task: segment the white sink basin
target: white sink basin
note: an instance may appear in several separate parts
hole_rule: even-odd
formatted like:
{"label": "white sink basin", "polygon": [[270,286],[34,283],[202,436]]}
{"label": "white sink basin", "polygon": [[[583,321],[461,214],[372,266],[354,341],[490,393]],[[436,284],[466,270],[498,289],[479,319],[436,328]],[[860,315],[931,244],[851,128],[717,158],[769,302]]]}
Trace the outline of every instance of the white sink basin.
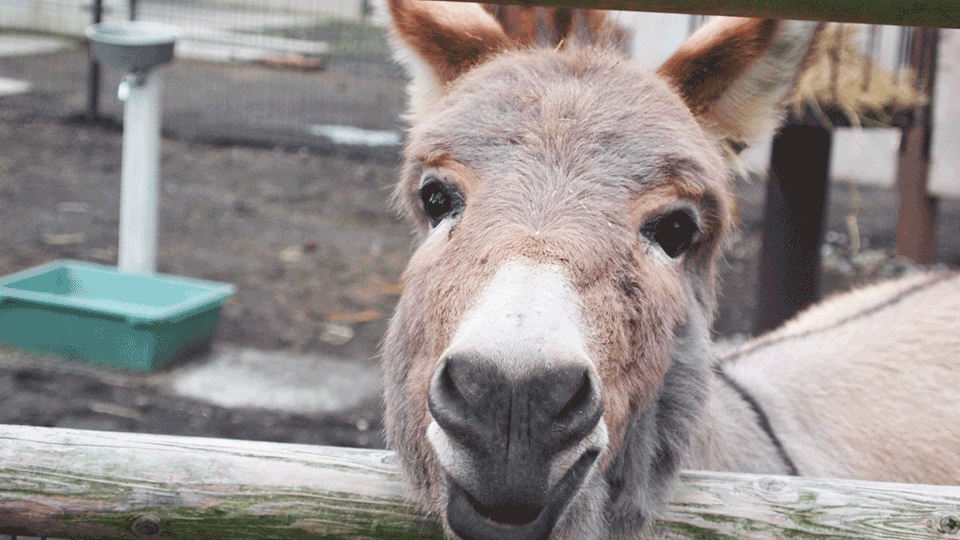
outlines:
{"label": "white sink basin", "polygon": [[174,46],[180,32],[176,26],[159,23],[139,21],[111,22],[92,25],[86,29],[86,34],[91,43],[91,54],[98,61],[107,65],[133,72],[148,71],[156,66],[170,62],[173,58]]}

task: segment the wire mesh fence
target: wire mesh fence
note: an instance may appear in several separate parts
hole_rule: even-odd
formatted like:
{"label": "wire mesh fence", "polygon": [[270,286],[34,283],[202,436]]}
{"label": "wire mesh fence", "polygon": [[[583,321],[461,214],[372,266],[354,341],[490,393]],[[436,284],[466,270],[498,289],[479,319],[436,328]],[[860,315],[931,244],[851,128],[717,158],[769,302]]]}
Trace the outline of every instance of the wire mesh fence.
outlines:
{"label": "wire mesh fence", "polygon": [[[176,48],[178,60],[163,70],[165,128],[191,137],[203,132],[222,141],[253,136],[268,140],[281,132],[299,137],[378,146],[399,145],[404,97],[404,80],[400,68],[392,62],[383,30],[375,23],[367,0],[0,0],[0,24],[7,49],[0,48],[0,77],[26,83],[34,92],[18,98],[22,103],[53,114],[86,113],[113,119],[122,116],[122,104],[115,94],[123,73],[105,67],[94,74],[82,37],[84,28],[96,20],[112,21],[131,19],[175,24],[182,32]],[[909,29],[871,26],[855,32],[856,48],[869,61],[856,63],[863,72],[864,89],[876,75],[875,64],[895,73],[904,73],[910,40]],[[659,32],[662,50],[669,52],[708,17],[620,13],[617,20],[636,33],[634,52],[652,63],[650,32]],[[3,54],[18,43],[23,47],[19,54]],[[38,46],[36,39],[52,41],[55,45]]]}
{"label": "wire mesh fence", "polygon": [[1,0],[0,5],[0,26],[9,30],[3,36],[9,45],[38,39],[58,42],[59,46],[27,48],[20,55],[0,55],[0,77],[30,82],[32,93],[19,97],[22,103],[56,114],[83,112],[110,118],[121,117],[122,104],[115,94],[124,72],[104,67],[95,81],[91,80],[90,61],[81,35],[84,28],[95,20],[98,7],[103,21],[131,19],[169,23],[180,28],[176,62],[163,69],[164,122],[168,129],[190,135],[202,130],[227,139],[267,130],[377,145],[398,144],[399,115],[403,105],[403,80],[399,68],[392,63],[382,29],[373,24],[365,0],[289,0],[280,3],[255,0],[194,2],[175,0],[104,2],[100,7],[85,0],[47,0],[43,17],[22,7],[23,0]]}

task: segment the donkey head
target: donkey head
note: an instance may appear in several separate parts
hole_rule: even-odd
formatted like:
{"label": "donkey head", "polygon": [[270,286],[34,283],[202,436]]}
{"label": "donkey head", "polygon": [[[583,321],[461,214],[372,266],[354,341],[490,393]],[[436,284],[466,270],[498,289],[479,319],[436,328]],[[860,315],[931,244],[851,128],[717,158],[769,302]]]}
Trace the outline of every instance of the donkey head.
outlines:
{"label": "donkey head", "polygon": [[715,299],[715,267],[722,238],[732,224],[726,155],[774,125],[817,25],[766,20],[723,20],[699,32],[656,73],[645,72],[621,53],[619,35],[593,13],[587,37],[571,23],[561,47],[537,47],[530,31],[509,33],[480,5],[391,0],[388,6],[399,56],[411,69],[411,126],[397,195],[399,203],[421,236],[404,275],[405,288],[384,343],[385,394],[388,438],[424,506],[442,515],[448,532],[466,539],[600,538],[637,529],[655,512],[677,470],[707,393],[709,331]]}

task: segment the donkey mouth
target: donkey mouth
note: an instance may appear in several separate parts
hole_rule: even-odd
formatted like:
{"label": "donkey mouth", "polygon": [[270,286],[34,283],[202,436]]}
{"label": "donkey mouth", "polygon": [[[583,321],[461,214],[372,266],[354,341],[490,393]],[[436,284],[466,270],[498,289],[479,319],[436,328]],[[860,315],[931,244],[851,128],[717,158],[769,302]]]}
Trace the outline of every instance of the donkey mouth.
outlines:
{"label": "donkey mouth", "polygon": [[548,496],[546,504],[539,508],[517,507],[512,511],[489,507],[483,504],[458,485],[450,476],[446,475],[448,490],[447,519],[454,532],[464,540],[547,540],[570,501],[580,488],[599,454],[599,450],[589,450],[583,454],[565,474]]}

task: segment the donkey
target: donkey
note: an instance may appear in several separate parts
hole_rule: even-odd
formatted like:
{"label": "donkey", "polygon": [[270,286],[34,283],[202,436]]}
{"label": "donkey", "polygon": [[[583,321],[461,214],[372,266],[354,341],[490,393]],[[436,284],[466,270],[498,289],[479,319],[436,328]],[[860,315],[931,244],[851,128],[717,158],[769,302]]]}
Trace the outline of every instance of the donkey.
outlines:
{"label": "donkey", "polygon": [[[410,132],[395,197],[420,236],[404,274],[405,287],[384,339],[383,358],[387,436],[423,509],[441,516],[447,535],[473,540],[621,538],[636,533],[655,517],[681,467],[926,482],[960,482],[960,426],[938,420],[960,412],[960,394],[947,385],[960,352],[960,277],[921,276],[825,304],[782,330],[718,361],[710,335],[717,291],[716,267],[724,239],[734,224],[728,166],[738,150],[773,128],[820,25],[816,23],[749,19],[720,19],[700,30],[654,74],[626,58],[618,31],[593,14],[586,24],[554,24],[552,32],[508,31],[497,21],[508,19],[474,4],[387,0],[397,54],[411,72]],[[563,39],[555,46],[544,46],[543,35]],[[880,337],[863,337],[876,324]]]}

